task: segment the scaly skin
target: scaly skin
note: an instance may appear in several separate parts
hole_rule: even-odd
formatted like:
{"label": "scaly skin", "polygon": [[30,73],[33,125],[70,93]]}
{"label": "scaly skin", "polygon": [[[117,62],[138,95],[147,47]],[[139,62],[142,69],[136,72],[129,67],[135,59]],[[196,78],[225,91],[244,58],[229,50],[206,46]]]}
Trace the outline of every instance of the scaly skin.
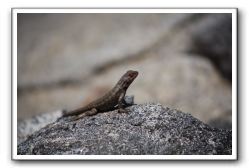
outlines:
{"label": "scaly skin", "polygon": [[77,116],[73,119],[75,120],[79,119],[85,116],[94,115],[100,112],[104,112],[108,111],[113,110],[118,106],[119,112],[126,112],[123,105],[124,99],[126,92],[126,91],[130,85],[134,80],[137,77],[138,73],[137,71],[129,70],[124,74],[112,90],[111,90],[103,96],[87,105],[83,107],[69,112],[65,112],[62,116],[62,117],[73,116]]}

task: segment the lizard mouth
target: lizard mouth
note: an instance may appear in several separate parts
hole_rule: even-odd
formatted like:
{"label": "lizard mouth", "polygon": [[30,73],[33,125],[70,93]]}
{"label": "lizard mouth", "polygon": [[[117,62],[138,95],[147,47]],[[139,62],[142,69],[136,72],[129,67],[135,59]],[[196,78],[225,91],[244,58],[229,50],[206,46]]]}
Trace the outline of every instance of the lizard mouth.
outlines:
{"label": "lizard mouth", "polygon": [[138,72],[136,71],[135,70],[134,77],[135,78],[138,76]]}

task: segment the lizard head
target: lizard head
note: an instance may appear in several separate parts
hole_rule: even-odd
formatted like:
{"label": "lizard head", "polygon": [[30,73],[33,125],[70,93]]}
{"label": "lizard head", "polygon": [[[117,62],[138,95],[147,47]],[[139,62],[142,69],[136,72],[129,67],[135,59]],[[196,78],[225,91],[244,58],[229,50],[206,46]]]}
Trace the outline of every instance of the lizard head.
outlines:
{"label": "lizard head", "polygon": [[119,84],[122,88],[127,89],[134,80],[138,75],[138,72],[137,71],[129,70],[121,77],[121,78],[118,83],[118,86]]}

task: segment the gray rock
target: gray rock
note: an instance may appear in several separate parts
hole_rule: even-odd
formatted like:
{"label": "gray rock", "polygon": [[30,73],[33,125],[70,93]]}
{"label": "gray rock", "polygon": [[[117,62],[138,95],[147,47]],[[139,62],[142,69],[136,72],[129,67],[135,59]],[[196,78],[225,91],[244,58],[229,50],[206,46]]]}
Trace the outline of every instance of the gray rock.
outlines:
{"label": "gray rock", "polygon": [[31,135],[23,142],[18,145],[18,155],[33,155],[44,154],[48,155],[63,154],[80,154],[84,155],[99,154],[108,155],[106,154],[128,155],[139,154],[137,155],[158,154],[186,154],[232,154],[231,143],[232,141],[231,130],[213,128],[194,118],[189,114],[163,107],[159,104],[146,104],[142,105],[135,105],[128,108],[129,113],[118,113],[114,111],[106,113],[100,113],[96,115],[87,117],[77,121],[73,121],[69,122],[64,119],[50,124]]}
{"label": "gray rock", "polygon": [[[54,112],[46,113],[39,114],[31,118],[22,120],[18,120],[17,125],[17,136],[18,136],[17,140],[18,140],[17,144],[19,144],[25,140],[26,140],[28,136],[32,134],[36,131],[37,131],[43,127],[55,121],[59,118],[60,118],[62,114],[64,109],[60,110],[58,110]],[[124,98],[124,103],[125,107],[127,107],[133,105],[134,105],[134,95],[126,95]]]}
{"label": "gray rock", "polygon": [[208,18],[204,20],[202,24],[200,24],[194,29],[193,36],[192,50],[210,59],[211,61],[216,67],[220,72],[224,78],[229,79],[231,82],[232,78],[232,14],[210,14]]}
{"label": "gray rock", "polygon": [[65,85],[80,82],[88,77],[92,75],[92,71],[94,71],[100,67],[111,62],[131,57],[138,52],[142,51],[149,46],[156,42],[163,34],[171,29],[174,25],[193,15],[191,14],[133,14],[111,13],[87,14],[33,14],[18,14],[18,87],[22,90],[43,87],[51,88],[59,84]]}
{"label": "gray rock", "polygon": [[17,133],[18,139],[17,137],[18,142],[17,142],[18,144],[24,141],[27,137],[40,129],[50,123],[56,121],[58,117],[60,117],[62,112],[60,111],[55,111],[57,112],[50,113],[46,113],[40,114],[36,116],[29,119],[23,120],[18,120],[17,125]]}

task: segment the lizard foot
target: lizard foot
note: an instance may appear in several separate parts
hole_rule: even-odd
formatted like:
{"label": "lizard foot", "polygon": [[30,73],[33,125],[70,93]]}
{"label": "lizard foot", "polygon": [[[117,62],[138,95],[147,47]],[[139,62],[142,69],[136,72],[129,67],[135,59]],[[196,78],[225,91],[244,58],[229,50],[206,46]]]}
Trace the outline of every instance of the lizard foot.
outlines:
{"label": "lizard foot", "polygon": [[118,113],[128,113],[128,111],[122,108],[120,108],[119,110],[118,108]]}
{"label": "lizard foot", "polygon": [[72,121],[75,121],[85,117],[86,116],[91,116],[97,114],[97,109],[94,108],[89,111],[87,111],[79,115],[74,117],[73,119],[72,117]]}

